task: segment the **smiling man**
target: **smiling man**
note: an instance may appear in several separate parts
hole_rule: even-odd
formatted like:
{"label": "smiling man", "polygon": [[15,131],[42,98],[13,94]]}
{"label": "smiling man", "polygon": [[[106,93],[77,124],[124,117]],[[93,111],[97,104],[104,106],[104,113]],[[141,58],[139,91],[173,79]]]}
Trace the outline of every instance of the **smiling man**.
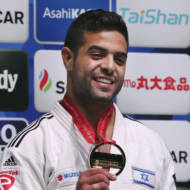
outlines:
{"label": "smiling man", "polygon": [[121,88],[123,83],[126,63],[127,53],[127,44],[125,39],[123,35],[116,31],[105,31],[97,33],[87,32],[84,34],[84,38],[85,42],[77,52],[77,57],[74,56],[70,48],[66,46],[62,49],[63,58],[66,68],[68,72],[67,87],[67,95],[72,101],[82,112],[86,119],[89,121],[95,130],[99,120],[99,119],[104,111],[109,107],[112,102],[114,96],[119,92]]}
{"label": "smiling man", "polygon": [[124,189],[137,190],[153,189],[160,190],[176,190],[173,177],[174,173],[173,163],[170,155],[162,139],[155,133],[138,122],[123,117],[118,108],[113,102],[113,99],[120,90],[123,83],[126,66],[128,47],[128,34],[126,26],[118,14],[101,10],[91,10],[79,16],[71,25],[67,33],[64,46],[62,52],[63,61],[67,70],[67,90],[66,94],[62,100],[56,104],[54,109],[34,122],[14,138],[5,149],[1,163],[1,172],[0,179],[2,188],[13,190],[52,190],[57,189],[64,190],[68,189],[87,190],[97,190],[101,189],[120,190]]}

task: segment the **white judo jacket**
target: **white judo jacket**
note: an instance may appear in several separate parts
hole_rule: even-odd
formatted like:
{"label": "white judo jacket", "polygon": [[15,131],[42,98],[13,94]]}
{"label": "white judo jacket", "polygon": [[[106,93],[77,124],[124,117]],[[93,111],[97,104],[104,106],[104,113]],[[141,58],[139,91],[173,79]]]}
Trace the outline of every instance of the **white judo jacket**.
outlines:
{"label": "white judo jacket", "polygon": [[[55,107],[51,112],[44,115],[27,127],[14,138],[5,149],[1,160],[0,183],[0,190],[75,190],[77,181],[79,176],[82,171],[89,169],[88,158],[90,152],[94,146],[90,144],[86,141],[73,122],[72,117],[58,102]],[[118,177],[116,181],[110,183],[110,190],[148,190],[152,189],[159,190],[176,190],[173,177],[174,173],[174,166],[169,152],[161,138],[153,131],[145,127],[139,122],[123,117],[116,105],[114,105],[116,115],[113,138],[120,147],[124,150],[126,158],[126,164],[124,170]]]}

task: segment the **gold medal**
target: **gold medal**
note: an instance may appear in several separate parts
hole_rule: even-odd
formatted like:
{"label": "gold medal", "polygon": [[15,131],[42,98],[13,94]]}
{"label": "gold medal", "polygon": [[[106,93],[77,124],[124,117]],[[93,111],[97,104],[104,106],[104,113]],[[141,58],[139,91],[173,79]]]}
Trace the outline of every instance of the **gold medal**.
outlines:
{"label": "gold medal", "polygon": [[[119,175],[123,170],[125,166],[126,160],[125,154],[121,147],[119,145],[108,142],[106,143],[102,143],[94,147],[89,156],[89,164],[91,168],[102,168],[110,170],[110,169],[113,171],[110,171],[116,175]],[[114,153],[107,152],[108,149],[113,151]]]}

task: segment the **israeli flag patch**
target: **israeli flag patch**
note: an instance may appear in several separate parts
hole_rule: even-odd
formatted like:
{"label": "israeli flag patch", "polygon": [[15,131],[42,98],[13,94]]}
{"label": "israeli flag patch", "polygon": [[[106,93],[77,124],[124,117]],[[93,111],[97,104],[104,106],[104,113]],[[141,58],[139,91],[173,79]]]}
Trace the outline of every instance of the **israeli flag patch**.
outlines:
{"label": "israeli flag patch", "polygon": [[136,167],[132,167],[133,178],[133,182],[139,184],[147,186],[150,188],[155,189],[156,177],[156,176],[155,172],[149,171],[150,170],[141,169]]}

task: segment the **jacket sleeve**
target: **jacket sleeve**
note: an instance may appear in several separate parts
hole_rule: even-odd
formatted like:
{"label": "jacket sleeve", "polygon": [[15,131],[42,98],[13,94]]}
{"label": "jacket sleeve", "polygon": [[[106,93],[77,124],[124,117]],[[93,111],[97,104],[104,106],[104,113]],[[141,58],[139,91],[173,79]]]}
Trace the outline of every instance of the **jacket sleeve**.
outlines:
{"label": "jacket sleeve", "polygon": [[18,147],[6,147],[1,156],[0,169],[0,189],[13,190],[45,190],[46,188],[46,184],[44,178],[44,168],[42,160],[42,153],[40,153],[40,151],[39,147],[33,146],[27,143],[22,144]]}
{"label": "jacket sleeve", "polygon": [[176,190],[175,172],[174,169],[174,163],[170,154],[167,148],[166,152],[166,156],[163,164],[163,170],[161,178],[160,189],[163,190]]}

